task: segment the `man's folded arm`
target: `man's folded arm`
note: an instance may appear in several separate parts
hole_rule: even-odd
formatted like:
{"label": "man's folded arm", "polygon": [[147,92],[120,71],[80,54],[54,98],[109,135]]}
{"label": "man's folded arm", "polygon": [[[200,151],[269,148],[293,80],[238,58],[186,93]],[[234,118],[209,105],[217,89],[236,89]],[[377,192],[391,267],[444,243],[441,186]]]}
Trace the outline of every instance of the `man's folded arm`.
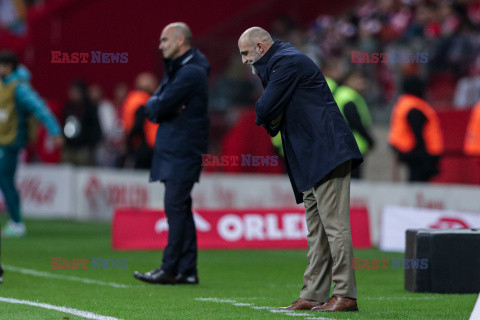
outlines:
{"label": "man's folded arm", "polygon": [[179,71],[172,83],[166,86],[162,92],[156,93],[148,100],[145,106],[145,114],[149,120],[155,123],[160,123],[162,118],[170,116],[178,111],[191,94],[194,89],[197,82],[201,75],[193,69],[187,67],[183,67]]}
{"label": "man's folded arm", "polygon": [[298,69],[293,58],[285,57],[275,62],[270,73],[270,78],[267,85],[262,95],[256,104],[256,114],[257,118],[255,122],[258,126],[265,122],[269,128],[272,121],[280,115],[288,104],[299,80]]}

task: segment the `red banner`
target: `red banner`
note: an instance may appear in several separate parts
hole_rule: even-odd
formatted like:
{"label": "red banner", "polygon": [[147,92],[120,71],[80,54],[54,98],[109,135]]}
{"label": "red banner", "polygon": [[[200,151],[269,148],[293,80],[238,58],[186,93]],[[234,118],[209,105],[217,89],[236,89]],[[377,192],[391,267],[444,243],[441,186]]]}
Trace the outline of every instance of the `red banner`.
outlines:
{"label": "red banner", "polygon": [[[214,210],[198,209],[193,212],[197,230],[198,248],[205,249],[221,248],[240,249],[254,248],[275,249],[307,248],[307,232],[304,209],[295,207],[291,209],[285,208],[263,209],[233,209]],[[120,208],[115,210],[112,228],[112,245],[114,249],[162,249],[167,245],[168,227],[167,219],[163,211],[133,208]],[[366,248],[371,247],[368,213],[365,208],[351,208],[351,228],[354,248]]]}

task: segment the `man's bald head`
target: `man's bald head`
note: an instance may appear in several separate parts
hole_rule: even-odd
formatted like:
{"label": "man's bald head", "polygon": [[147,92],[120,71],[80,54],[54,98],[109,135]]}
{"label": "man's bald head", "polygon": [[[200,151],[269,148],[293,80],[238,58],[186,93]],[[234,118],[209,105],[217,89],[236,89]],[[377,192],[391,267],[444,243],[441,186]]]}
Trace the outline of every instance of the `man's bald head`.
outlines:
{"label": "man's bald head", "polygon": [[190,45],[191,45],[192,41],[192,34],[188,25],[182,22],[175,22],[166,26],[164,29],[172,29],[178,37],[179,36],[183,36],[186,42]]}
{"label": "man's bald head", "polygon": [[269,45],[273,44],[273,40],[271,36],[267,31],[260,27],[252,27],[248,29],[241,35],[240,40],[248,41],[251,45],[255,45],[259,42],[264,44]]}
{"label": "man's bald head", "polygon": [[163,30],[160,39],[160,43],[159,48],[162,52],[165,59],[174,59],[182,55],[191,48],[192,38],[192,34],[188,25],[182,22],[175,22],[166,26]]}
{"label": "man's bald head", "polygon": [[259,27],[253,27],[246,30],[240,37],[238,41],[238,45],[240,53],[242,57],[242,63],[252,65],[257,61],[266,53],[273,44],[273,40],[270,34],[265,30]]}

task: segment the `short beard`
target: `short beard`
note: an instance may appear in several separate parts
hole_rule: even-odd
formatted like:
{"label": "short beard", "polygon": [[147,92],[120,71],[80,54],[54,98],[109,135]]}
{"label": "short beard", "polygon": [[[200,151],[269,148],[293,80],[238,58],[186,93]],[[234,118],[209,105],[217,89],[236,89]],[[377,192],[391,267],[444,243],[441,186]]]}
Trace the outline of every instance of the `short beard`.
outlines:
{"label": "short beard", "polygon": [[256,68],[252,65],[259,60],[262,56],[255,51],[255,48],[253,48],[254,52],[253,50],[254,61],[251,63],[249,63],[251,67],[252,73],[253,74],[255,75],[258,74]]}

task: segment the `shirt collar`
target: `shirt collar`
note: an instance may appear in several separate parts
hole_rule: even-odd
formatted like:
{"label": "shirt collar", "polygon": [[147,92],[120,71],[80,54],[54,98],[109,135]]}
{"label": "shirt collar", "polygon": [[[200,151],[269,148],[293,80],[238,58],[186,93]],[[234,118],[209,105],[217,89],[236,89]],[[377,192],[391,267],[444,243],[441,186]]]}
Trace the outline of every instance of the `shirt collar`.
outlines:
{"label": "shirt collar", "polygon": [[282,43],[283,42],[276,40],[264,55],[258,60],[254,63],[253,64],[258,73],[258,74],[262,73],[265,69],[272,55],[278,50]]}
{"label": "shirt collar", "polygon": [[164,62],[167,73],[170,75],[176,71],[182,66],[186,64],[191,60],[193,59],[195,53],[194,48],[191,48],[188,50],[181,56],[172,60],[173,59],[164,59]]}

